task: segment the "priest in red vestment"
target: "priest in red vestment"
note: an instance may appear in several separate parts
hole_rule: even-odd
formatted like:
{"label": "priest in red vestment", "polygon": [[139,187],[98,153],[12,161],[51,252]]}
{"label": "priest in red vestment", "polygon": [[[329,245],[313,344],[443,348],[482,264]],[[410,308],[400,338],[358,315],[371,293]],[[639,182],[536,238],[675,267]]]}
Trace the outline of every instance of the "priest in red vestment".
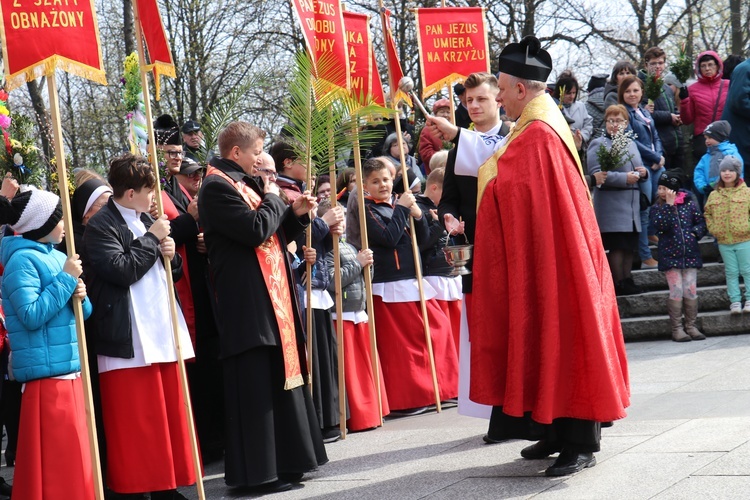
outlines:
{"label": "priest in red vestment", "polygon": [[[473,174],[478,176],[478,197],[474,260],[473,302],[469,317],[471,337],[471,401],[494,406],[485,442],[524,439],[539,441],[520,452],[526,459],[542,459],[559,452],[559,458],[545,471],[548,476],[565,476],[595,465],[594,452],[600,451],[600,424],[623,418],[630,399],[626,355],[612,280],[571,131],[553,100],[545,92],[545,82],[552,69],[551,58],[533,35],[507,46],[500,55],[499,91],[497,99],[516,123],[505,142],[489,145],[476,138],[470,131],[461,130],[460,147],[471,148],[480,157],[488,148],[495,153]],[[458,132],[447,123],[431,118],[429,123],[449,140]]]}

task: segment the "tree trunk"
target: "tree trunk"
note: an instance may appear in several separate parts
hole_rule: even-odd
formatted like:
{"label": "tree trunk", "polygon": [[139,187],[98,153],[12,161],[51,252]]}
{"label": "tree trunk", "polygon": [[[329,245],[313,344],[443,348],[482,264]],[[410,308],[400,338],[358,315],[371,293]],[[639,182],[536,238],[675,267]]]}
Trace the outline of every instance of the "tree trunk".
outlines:
{"label": "tree trunk", "polygon": [[742,55],[743,53],[743,36],[742,25],[741,0],[729,0],[731,35],[731,54]]}
{"label": "tree trunk", "polygon": [[49,168],[51,159],[55,156],[51,133],[49,118],[47,112],[47,108],[42,94],[41,89],[46,83],[46,77],[26,83],[32,103],[42,145],[42,160],[48,170]]}
{"label": "tree trunk", "polygon": [[536,0],[524,0],[525,8],[525,14],[522,31],[521,38],[530,35],[536,35],[535,28]]}
{"label": "tree trunk", "polygon": [[128,55],[135,51],[134,24],[132,0],[123,0],[123,30],[125,45],[125,54]]}

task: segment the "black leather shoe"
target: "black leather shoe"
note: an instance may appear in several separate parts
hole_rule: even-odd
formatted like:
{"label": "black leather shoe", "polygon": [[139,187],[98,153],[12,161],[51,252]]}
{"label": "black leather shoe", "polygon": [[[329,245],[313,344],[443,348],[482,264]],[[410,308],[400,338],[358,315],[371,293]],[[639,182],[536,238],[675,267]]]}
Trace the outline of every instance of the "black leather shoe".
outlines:
{"label": "black leather shoe", "polygon": [[294,483],[300,483],[303,477],[303,473],[278,473],[278,479],[285,482]]}
{"label": "black leather shoe", "polygon": [[570,475],[582,471],[583,469],[592,467],[596,465],[596,460],[593,453],[579,453],[562,450],[559,456],[552,466],[546,469],[545,475],[554,477]]}
{"label": "black leather shoe", "polygon": [[562,447],[543,439],[525,448],[521,452],[521,456],[526,459],[534,460],[546,458],[555,453],[559,453]]}
{"label": "black leather shoe", "polygon": [[252,487],[247,489],[249,493],[260,494],[266,494],[277,493],[291,490],[293,486],[291,483],[278,479],[272,482]]}
{"label": "black leather shoe", "polygon": [[489,434],[485,434],[482,439],[487,444],[497,444],[502,442],[506,440],[501,439],[500,440],[490,437]]}

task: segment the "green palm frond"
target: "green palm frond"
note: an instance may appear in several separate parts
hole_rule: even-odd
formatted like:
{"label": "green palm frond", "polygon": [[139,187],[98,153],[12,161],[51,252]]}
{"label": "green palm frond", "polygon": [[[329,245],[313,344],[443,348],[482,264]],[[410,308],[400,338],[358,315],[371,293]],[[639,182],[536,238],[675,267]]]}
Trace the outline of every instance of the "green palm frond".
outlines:
{"label": "green palm frond", "polygon": [[[354,128],[362,128],[372,123],[372,117],[388,115],[392,110],[372,104],[372,100],[360,95],[356,98],[337,88],[324,80],[315,78],[313,65],[307,53],[298,53],[295,58],[295,64],[288,91],[289,95],[285,112],[287,124],[284,128],[284,134],[294,150],[297,157],[306,161],[310,158],[313,172],[327,171],[331,157],[336,158],[350,151],[354,142]],[[332,75],[338,62],[330,57],[324,56],[318,60],[317,67],[318,74]],[[360,141],[373,134],[365,132],[359,137]],[[335,152],[331,156],[331,146]]]}
{"label": "green palm frond", "polygon": [[199,163],[205,165],[210,158],[213,151],[217,150],[219,132],[231,122],[238,119],[241,113],[244,100],[252,88],[262,85],[261,79],[258,75],[254,75],[240,85],[235,87],[222,98],[218,100],[214,106],[207,110],[203,119],[201,127],[204,137],[203,143],[197,153]]}

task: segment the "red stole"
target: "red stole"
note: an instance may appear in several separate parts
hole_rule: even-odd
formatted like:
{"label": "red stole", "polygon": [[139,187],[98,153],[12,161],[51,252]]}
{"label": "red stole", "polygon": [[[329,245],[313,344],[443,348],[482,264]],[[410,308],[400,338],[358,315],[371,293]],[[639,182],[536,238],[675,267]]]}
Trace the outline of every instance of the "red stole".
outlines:
{"label": "red stole", "polygon": [[[296,336],[290,287],[284,265],[285,254],[278,236],[274,234],[267,240],[255,249],[259,264],[273,307],[278,326],[285,368],[285,390],[290,390],[303,385],[303,381],[296,343]],[[262,200],[260,196],[243,182],[236,182],[219,169],[209,165],[206,176],[217,175],[225,180],[237,190],[247,205],[253,210],[257,210]]]}

